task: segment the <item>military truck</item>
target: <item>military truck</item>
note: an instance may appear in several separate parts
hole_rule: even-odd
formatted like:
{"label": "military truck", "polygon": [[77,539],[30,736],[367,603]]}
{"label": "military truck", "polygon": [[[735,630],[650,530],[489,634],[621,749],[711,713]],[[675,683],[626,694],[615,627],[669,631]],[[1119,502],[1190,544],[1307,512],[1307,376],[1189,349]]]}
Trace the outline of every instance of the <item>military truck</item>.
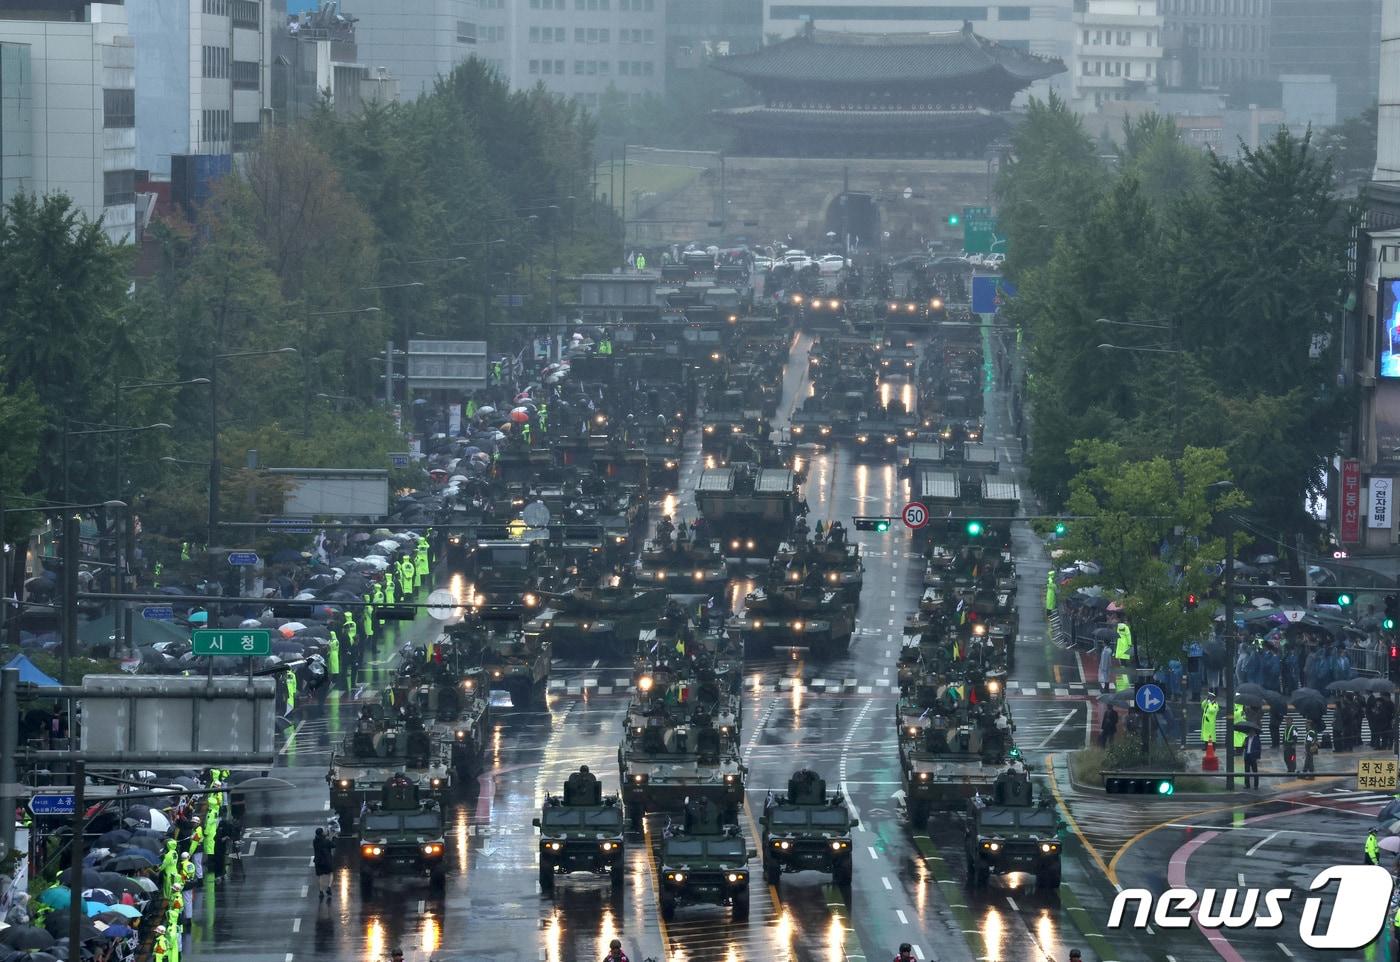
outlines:
{"label": "military truck", "polygon": [[1050,798],[1043,794],[1038,804],[1033,799],[1029,775],[1020,767],[1011,767],[997,775],[990,798],[976,796],[968,802],[965,839],[968,883],[975,888],[984,887],[991,876],[1022,873],[1034,876],[1037,888],[1057,889],[1061,882],[1061,845],[1059,835],[1060,823]]}
{"label": "military truck", "polygon": [[359,880],[365,893],[370,895],[377,879],[392,875],[426,876],[434,890],[445,888],[447,845],[441,806],[417,780],[404,773],[397,773],[386,778],[378,789],[378,798],[371,803],[359,826]]}
{"label": "military truck", "polygon": [[549,608],[534,620],[531,627],[563,654],[573,655],[602,653],[614,657],[625,657],[633,651],[639,634],[659,613],[664,603],[664,593],[656,588],[634,587],[612,576],[596,584],[576,586],[544,597]]}
{"label": "military truck", "polygon": [[[490,713],[488,685],[480,668],[462,669],[451,674],[424,678],[422,669],[414,670],[407,660],[400,668],[398,682],[394,687],[394,699],[397,704],[411,705],[424,721],[428,736],[438,744],[445,743],[450,746],[447,758],[454,785],[466,785],[482,771]],[[456,665],[463,660],[452,650],[450,642],[443,641],[421,648],[406,646],[417,657],[443,666]],[[439,646],[447,650],[439,655]]]}
{"label": "military truck", "polygon": [[476,605],[528,604],[530,597],[538,593],[541,577],[547,566],[545,545],[535,541],[503,540],[482,540],[477,542],[467,557],[467,576],[472,582],[473,590],[472,603]]}
{"label": "military truck", "polygon": [[790,532],[798,510],[797,480],[793,471],[783,468],[761,468],[748,464],[736,464],[728,467],[704,470],[697,483],[695,501],[713,536],[718,540],[726,558],[736,563],[771,558],[778,545]]}
{"label": "military truck", "polygon": [[779,795],[769,792],[765,800],[762,818],[762,851],[764,878],[771,885],[778,886],[782,874],[809,870],[830,873],[836,885],[849,885],[852,879],[853,857],[851,830],[858,824],[841,793],[827,795],[825,781],[814,771],[803,769],[794,773],[789,780],[787,795]]}
{"label": "military truck", "polygon": [[718,807],[729,821],[736,819],[744,798],[747,767],[740,763],[736,731],[724,732],[718,720],[707,709],[688,706],[690,679],[671,678],[659,673],[639,680],[638,689],[624,723],[624,735],[617,755],[628,822],[634,830],[640,830],[647,812],[679,812],[687,799],[705,798]]}
{"label": "military truck", "polygon": [[683,824],[670,824],[661,844],[658,872],[660,887],[660,910],[663,920],[672,920],[679,905],[731,905],[733,921],[745,921],[749,914],[749,878],[747,862],[756,853],[748,847],[737,822],[725,818],[722,809],[703,796],[685,799]]}
{"label": "military truck", "polygon": [[391,691],[385,691],[378,703],[362,705],[354,730],[334,749],[327,777],[331,807],[338,817],[342,830],[353,831],[364,804],[375,799],[386,781],[397,773],[416,779],[422,790],[441,803],[451,789],[450,746],[437,732],[426,727],[414,704],[395,704]]}
{"label": "military truck", "polygon": [[541,830],[539,880],[542,892],[552,891],[557,876],[581,872],[608,877],[614,890],[622,889],[624,877],[624,824],[621,800],[617,795],[603,795],[602,786],[585,765],[567,779],[562,796],[546,795],[541,816],[532,821]]}
{"label": "military truck", "polygon": [[548,639],[534,627],[522,625],[523,612],[520,605],[482,605],[468,610],[461,622],[448,628],[448,638],[463,650],[466,664],[481,670],[478,679],[490,690],[504,690],[510,694],[512,707],[526,709],[545,697],[545,685],[549,679],[550,659],[553,649]]}
{"label": "military truck", "polygon": [[629,719],[645,716],[648,701],[654,689],[675,695],[675,701],[691,711],[701,711],[725,740],[736,744],[742,732],[742,655],[735,648],[724,629],[707,618],[703,624],[690,614],[697,599],[693,596],[673,596],[653,628],[643,631],[639,643],[632,681],[637,695],[629,709]]}
{"label": "military truck", "polygon": [[931,810],[958,810],[976,793],[989,793],[1012,748],[1012,729],[1009,717],[1001,706],[983,705],[972,706],[960,698],[957,702],[936,704],[918,715],[902,711],[899,720],[899,748],[902,780],[910,824],[919,829],[926,824]]}

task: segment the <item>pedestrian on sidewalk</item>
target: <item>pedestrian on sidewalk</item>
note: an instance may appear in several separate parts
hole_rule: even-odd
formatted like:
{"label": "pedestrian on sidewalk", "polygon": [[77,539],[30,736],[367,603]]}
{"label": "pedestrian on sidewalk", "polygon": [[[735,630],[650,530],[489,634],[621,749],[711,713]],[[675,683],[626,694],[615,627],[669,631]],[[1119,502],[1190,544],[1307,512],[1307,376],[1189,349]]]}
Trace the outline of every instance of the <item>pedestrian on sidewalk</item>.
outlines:
{"label": "pedestrian on sidewalk", "polygon": [[1112,649],[1106,641],[1101,647],[1099,659],[1099,670],[1098,675],[1102,693],[1109,692],[1111,683]]}
{"label": "pedestrian on sidewalk", "polygon": [[1297,726],[1293,722],[1289,722],[1284,736],[1283,749],[1283,759],[1288,772],[1293,773],[1297,771],[1297,748],[1299,737]]}
{"label": "pedestrian on sidewalk", "polygon": [[[1260,788],[1259,769],[1259,762],[1262,751],[1262,742],[1258,730],[1249,730],[1245,739],[1243,755],[1246,776],[1244,781],[1246,790],[1252,787],[1256,789]],[[1254,774],[1251,785],[1250,773]]]}
{"label": "pedestrian on sidewalk", "polygon": [[317,828],[313,842],[313,868],[316,878],[318,893],[318,901],[329,901],[331,897],[331,874],[333,869],[334,851],[333,844],[325,832],[324,828]]}
{"label": "pedestrian on sidewalk", "polygon": [[1100,739],[1100,748],[1105,750],[1109,747],[1117,733],[1119,717],[1114,705],[1110,704],[1105,706],[1105,711],[1101,722]]}
{"label": "pedestrian on sidewalk", "polygon": [[1302,777],[1306,780],[1314,780],[1315,758],[1319,750],[1320,740],[1317,732],[1310,722],[1306,733],[1304,745],[1304,765]]}

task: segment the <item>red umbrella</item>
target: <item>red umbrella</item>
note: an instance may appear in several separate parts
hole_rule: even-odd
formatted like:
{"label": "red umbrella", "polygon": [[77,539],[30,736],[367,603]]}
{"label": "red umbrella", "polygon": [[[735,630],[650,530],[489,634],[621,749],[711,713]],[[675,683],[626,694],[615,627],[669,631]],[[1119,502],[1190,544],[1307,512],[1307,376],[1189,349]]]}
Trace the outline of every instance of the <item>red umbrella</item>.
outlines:
{"label": "red umbrella", "polygon": [[515,423],[523,423],[529,420],[530,414],[524,407],[517,407],[509,413],[510,420]]}

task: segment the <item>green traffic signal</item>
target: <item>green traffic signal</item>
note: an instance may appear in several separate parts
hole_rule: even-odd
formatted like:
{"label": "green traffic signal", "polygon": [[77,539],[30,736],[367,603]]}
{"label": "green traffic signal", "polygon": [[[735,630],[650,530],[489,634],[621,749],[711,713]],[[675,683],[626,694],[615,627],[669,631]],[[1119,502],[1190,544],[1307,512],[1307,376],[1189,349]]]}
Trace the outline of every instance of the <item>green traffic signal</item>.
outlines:
{"label": "green traffic signal", "polygon": [[984,527],[981,521],[972,520],[967,522],[965,532],[972,537],[980,537],[983,533]]}
{"label": "green traffic signal", "polygon": [[1170,796],[1174,794],[1174,783],[1169,780],[1161,780],[1157,786],[1157,794],[1161,796]]}
{"label": "green traffic signal", "polygon": [[880,533],[884,533],[889,530],[890,524],[888,520],[880,519],[875,523],[875,530]]}
{"label": "green traffic signal", "polygon": [[1352,605],[1353,599],[1351,595],[1347,593],[1339,593],[1337,598],[1338,606],[1345,607]]}
{"label": "green traffic signal", "polygon": [[1106,794],[1155,795],[1159,797],[1168,797],[1174,795],[1175,788],[1173,779],[1169,778],[1115,777],[1108,777],[1105,781]]}
{"label": "green traffic signal", "polygon": [[960,223],[960,216],[957,214],[949,214],[947,222],[949,226],[958,226]]}
{"label": "green traffic signal", "polygon": [[1396,623],[1395,619],[1387,617],[1383,620],[1382,625],[1385,630],[1389,631],[1395,629]]}
{"label": "green traffic signal", "polygon": [[1055,527],[1054,532],[1056,536],[1062,536],[1066,534],[1067,530],[1067,525],[1063,522],[1058,522]]}

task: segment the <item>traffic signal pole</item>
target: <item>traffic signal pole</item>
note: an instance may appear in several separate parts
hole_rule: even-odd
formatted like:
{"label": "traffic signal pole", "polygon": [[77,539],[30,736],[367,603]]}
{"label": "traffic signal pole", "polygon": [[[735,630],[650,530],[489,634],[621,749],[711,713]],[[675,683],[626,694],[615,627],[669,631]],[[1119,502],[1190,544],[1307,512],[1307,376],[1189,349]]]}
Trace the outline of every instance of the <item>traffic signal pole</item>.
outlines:
{"label": "traffic signal pole", "polygon": [[1225,759],[1226,777],[1226,791],[1233,791],[1235,787],[1234,710],[1235,664],[1237,654],[1237,643],[1234,624],[1234,590],[1233,577],[1235,553],[1234,548],[1234,519],[1226,514],[1227,525],[1225,537],[1226,554],[1224,580],[1224,624],[1226,635],[1225,695],[1226,733]]}

